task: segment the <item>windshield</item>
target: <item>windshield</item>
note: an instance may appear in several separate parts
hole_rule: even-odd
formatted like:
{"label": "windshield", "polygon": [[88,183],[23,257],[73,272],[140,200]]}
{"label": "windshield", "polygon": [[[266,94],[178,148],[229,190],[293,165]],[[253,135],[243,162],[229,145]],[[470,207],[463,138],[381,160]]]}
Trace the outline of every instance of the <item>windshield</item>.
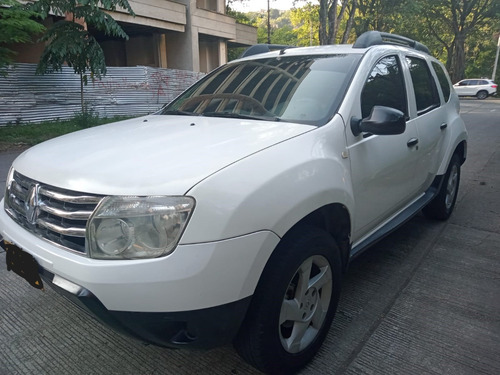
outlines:
{"label": "windshield", "polygon": [[163,108],[158,114],[197,115],[221,117],[249,118],[273,121],[286,121],[317,125],[322,125],[332,118],[340,103],[361,55],[350,54],[346,55],[280,56],[271,58],[241,61],[227,64],[216,70],[198,82],[172,102]]}

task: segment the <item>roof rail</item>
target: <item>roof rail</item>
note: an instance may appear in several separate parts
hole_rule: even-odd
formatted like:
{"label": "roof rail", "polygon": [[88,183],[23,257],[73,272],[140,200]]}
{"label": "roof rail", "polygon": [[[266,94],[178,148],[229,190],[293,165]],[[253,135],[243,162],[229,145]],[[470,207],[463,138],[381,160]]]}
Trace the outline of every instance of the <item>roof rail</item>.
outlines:
{"label": "roof rail", "polygon": [[429,49],[424,44],[400,35],[376,31],[368,31],[359,36],[353,46],[353,48],[366,48],[375,45],[389,44],[396,45],[406,46],[425,53],[430,54]]}
{"label": "roof rail", "polygon": [[256,44],[246,49],[239,57],[241,58],[253,55],[269,52],[276,50],[282,50],[282,51],[289,48],[294,48],[294,46],[285,45],[271,44]]}

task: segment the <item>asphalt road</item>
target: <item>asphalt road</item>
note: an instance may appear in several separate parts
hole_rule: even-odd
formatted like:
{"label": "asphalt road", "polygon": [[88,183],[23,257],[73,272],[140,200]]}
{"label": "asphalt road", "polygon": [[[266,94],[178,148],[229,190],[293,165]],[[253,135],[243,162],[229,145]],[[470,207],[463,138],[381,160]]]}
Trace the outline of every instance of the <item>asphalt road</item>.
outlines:
{"label": "asphalt road", "polygon": [[[433,222],[418,216],[353,262],[345,279],[338,312],[326,341],[319,354],[300,374],[371,374],[376,375],[399,374],[500,374],[500,100],[462,100],[462,113],[470,134],[468,159],[462,170],[462,180],[456,210],[447,223]],[[52,291],[40,292],[5,268],[5,253],[0,253],[0,374],[232,374],[258,374],[236,355],[232,348],[226,347],[208,351],[170,350],[143,344],[118,335],[81,312]],[[0,185],[4,184],[8,166],[17,153],[0,153]]]}

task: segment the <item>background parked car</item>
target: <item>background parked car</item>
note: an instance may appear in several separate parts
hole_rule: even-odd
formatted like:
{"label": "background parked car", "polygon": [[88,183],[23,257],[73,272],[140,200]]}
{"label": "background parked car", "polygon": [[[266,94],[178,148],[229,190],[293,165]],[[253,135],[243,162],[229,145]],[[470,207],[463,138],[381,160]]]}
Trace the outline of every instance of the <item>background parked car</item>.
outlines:
{"label": "background parked car", "polygon": [[498,85],[490,79],[464,79],[453,85],[456,92],[459,96],[475,96],[479,99],[485,99],[489,96],[496,95]]}

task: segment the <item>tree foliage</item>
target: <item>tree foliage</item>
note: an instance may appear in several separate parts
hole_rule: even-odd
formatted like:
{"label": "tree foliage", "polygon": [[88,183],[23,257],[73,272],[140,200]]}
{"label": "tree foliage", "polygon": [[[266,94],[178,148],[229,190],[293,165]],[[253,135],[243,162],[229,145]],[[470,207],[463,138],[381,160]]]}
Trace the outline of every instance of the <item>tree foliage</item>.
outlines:
{"label": "tree foliage", "polygon": [[42,37],[41,41],[46,43],[36,70],[36,74],[43,74],[62,70],[63,65],[67,65],[73,68],[74,72],[80,75],[81,81],[81,101],[82,113],[86,113],[83,96],[83,87],[88,82],[87,71],[93,77],[99,78],[106,73],[106,68],[104,52],[94,36],[88,30],[88,26],[105,33],[105,35],[128,39],[127,35],[120,26],[105,10],[114,11],[118,8],[122,8],[130,14],[135,15],[127,0],[38,0],[28,5],[29,9],[39,14],[44,18],[48,16],[49,12],[66,18],[55,22]]}
{"label": "tree foliage", "polygon": [[[315,45],[353,42],[362,33],[371,30],[395,33],[417,40],[427,45],[433,54],[444,62],[454,82],[465,77],[491,76],[500,26],[500,1],[496,0],[293,0],[294,8],[289,11],[279,13],[279,18],[285,15],[289,18],[292,28],[276,27],[277,16],[271,12],[271,42],[276,43],[274,35],[278,36],[278,29],[280,39],[293,41],[295,36],[296,45]],[[248,13],[253,24],[259,28],[259,35],[266,35],[267,26],[264,22],[264,15]],[[266,43],[266,38],[258,40]],[[286,36],[289,32],[294,35]]]}
{"label": "tree foliage", "polygon": [[[478,31],[486,28],[493,23],[498,24],[498,19],[500,16],[500,2],[497,0],[416,0],[412,2],[414,8],[412,12],[413,16],[420,15],[419,19],[424,22],[425,29],[433,39],[439,42],[446,52],[446,66],[453,80],[457,81],[465,77],[467,50],[467,42],[471,40]],[[483,36],[491,38],[491,35],[487,36]]]}
{"label": "tree foliage", "polygon": [[293,9],[290,13],[290,19],[294,30],[297,35],[297,45],[302,46],[306,46],[319,45],[319,6],[308,3],[302,7]]}
{"label": "tree foliage", "polygon": [[[345,43],[348,39],[353,26],[353,22],[357,9],[359,0],[346,0],[342,1],[336,0],[318,0],[316,3],[308,0],[295,0],[293,4],[298,5],[306,4],[301,8],[307,8],[314,11],[317,15],[315,18],[317,21],[317,38],[320,45],[340,43]],[[343,25],[342,37],[340,37],[341,25]]]}
{"label": "tree foliage", "polygon": [[20,3],[14,0],[0,0],[0,76],[6,76],[6,67],[12,63],[16,52],[9,48],[9,44],[18,43],[26,43],[31,42],[32,36],[43,32],[45,29],[43,25],[33,19],[38,16],[35,12],[29,11],[23,7]]}
{"label": "tree foliage", "polygon": [[52,11],[56,14],[65,15],[65,19],[55,22],[47,31],[41,39],[46,45],[37,68],[37,73],[42,74],[55,71],[60,71],[65,64],[73,68],[75,73],[80,74],[85,84],[87,80],[86,72],[90,72],[91,76],[100,78],[106,71],[104,53],[94,36],[88,31],[87,27],[91,26],[96,29],[102,31],[107,35],[128,39],[128,37],[118,23],[108,14],[104,10],[113,11],[120,7],[134,14],[127,0],[39,0],[31,4],[30,8],[45,17]]}

